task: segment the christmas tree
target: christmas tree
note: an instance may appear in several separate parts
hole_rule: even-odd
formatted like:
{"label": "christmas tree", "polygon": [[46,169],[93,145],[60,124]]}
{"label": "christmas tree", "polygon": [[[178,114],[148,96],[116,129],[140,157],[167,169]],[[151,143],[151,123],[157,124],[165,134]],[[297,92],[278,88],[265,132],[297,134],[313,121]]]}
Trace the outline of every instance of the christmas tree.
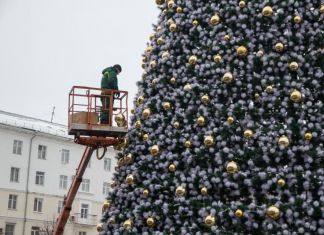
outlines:
{"label": "christmas tree", "polygon": [[143,78],[138,84],[138,94],[125,149],[118,156],[118,167],[114,177],[114,189],[105,202],[102,223],[97,227],[101,234],[189,234],[256,234],[324,234],[324,197],[323,100],[324,82],[323,78],[324,56],[324,6],[322,0],[259,0],[255,1],[221,0],[156,0],[161,12],[143,57]]}

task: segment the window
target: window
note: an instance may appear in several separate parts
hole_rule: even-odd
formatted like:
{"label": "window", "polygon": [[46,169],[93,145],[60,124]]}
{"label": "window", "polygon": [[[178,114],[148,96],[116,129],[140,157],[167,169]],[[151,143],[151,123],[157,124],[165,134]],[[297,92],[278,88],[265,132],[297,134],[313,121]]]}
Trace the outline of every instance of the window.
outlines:
{"label": "window", "polygon": [[60,181],[59,185],[60,189],[67,189],[67,184],[68,176],[64,175],[60,175]]}
{"label": "window", "polygon": [[40,228],[35,226],[32,226],[31,231],[31,235],[40,235]]}
{"label": "window", "polygon": [[103,195],[108,195],[109,189],[110,188],[109,183],[105,182],[103,182]]}
{"label": "window", "polygon": [[23,142],[19,140],[14,140],[13,147],[13,154],[21,155],[22,153],[22,146]]}
{"label": "window", "polygon": [[79,234],[80,235],[86,235],[88,234],[84,231],[80,231]]}
{"label": "window", "polygon": [[83,179],[82,182],[81,187],[81,191],[85,192],[89,192],[90,190],[90,179]]}
{"label": "window", "polygon": [[13,224],[7,223],[5,227],[5,235],[14,235],[15,228],[15,224]]}
{"label": "window", "polygon": [[67,164],[69,163],[69,159],[70,151],[65,149],[62,149],[61,154],[61,163],[63,164]]}
{"label": "window", "polygon": [[33,211],[36,212],[42,212],[43,199],[41,198],[35,198],[34,201],[34,206]]}
{"label": "window", "polygon": [[11,194],[9,195],[8,204],[8,209],[16,209],[17,205],[17,197],[19,196]]}
{"label": "window", "polygon": [[44,185],[44,180],[45,174],[44,172],[36,171],[36,177],[35,184],[38,185]]}
{"label": "window", "polygon": [[46,157],[46,154],[47,146],[41,145],[39,145],[38,148],[38,159],[44,159],[45,161]]}
{"label": "window", "polygon": [[86,218],[88,217],[89,205],[87,204],[81,204],[81,216],[80,214],[81,218],[87,219]]}
{"label": "window", "polygon": [[104,161],[104,170],[106,171],[110,171],[111,169],[111,159],[109,158],[105,158]]}
{"label": "window", "polygon": [[11,167],[10,181],[13,182],[19,182],[19,174],[20,168]]}
{"label": "window", "polygon": [[58,208],[57,212],[60,213],[63,208],[63,201],[58,201]]}

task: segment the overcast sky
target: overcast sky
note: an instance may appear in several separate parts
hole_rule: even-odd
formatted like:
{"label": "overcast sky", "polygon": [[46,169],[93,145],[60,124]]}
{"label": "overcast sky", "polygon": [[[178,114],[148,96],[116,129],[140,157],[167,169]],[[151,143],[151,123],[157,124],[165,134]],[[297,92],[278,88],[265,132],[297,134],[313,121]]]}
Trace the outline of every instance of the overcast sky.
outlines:
{"label": "overcast sky", "polygon": [[55,108],[54,122],[66,124],[67,120],[67,109],[68,93],[73,85],[81,85],[95,87],[100,86],[102,68],[118,63],[122,65],[123,71],[119,76],[119,88],[130,92],[129,100],[131,104],[137,91],[136,82],[141,79],[141,56],[145,49],[150,35],[153,31],[152,24],[157,23],[158,11],[154,0],[4,0],[0,0],[0,110],[21,114],[50,121],[53,105]]}

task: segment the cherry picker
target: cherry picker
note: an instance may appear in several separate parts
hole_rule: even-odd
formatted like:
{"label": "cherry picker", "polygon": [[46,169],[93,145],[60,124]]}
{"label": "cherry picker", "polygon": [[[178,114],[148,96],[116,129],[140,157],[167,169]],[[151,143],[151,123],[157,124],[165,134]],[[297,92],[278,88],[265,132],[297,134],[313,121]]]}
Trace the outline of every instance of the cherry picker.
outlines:
{"label": "cherry picker", "polygon": [[[102,159],[106,152],[108,146],[113,146],[122,145],[124,142],[124,138],[128,130],[128,91],[102,89],[80,86],[73,86],[69,94],[68,115],[68,130],[69,134],[74,136],[75,143],[86,146],[82,157],[68,192],[64,199],[63,208],[56,222],[53,235],[63,235],[64,229],[70,214],[72,204],[82,180],[83,175],[93,152],[96,151],[97,159]],[[108,121],[103,124],[99,123],[99,114],[105,111],[109,116]],[[100,157],[99,148],[103,148],[103,152]],[[108,100],[109,104],[105,104]]]}

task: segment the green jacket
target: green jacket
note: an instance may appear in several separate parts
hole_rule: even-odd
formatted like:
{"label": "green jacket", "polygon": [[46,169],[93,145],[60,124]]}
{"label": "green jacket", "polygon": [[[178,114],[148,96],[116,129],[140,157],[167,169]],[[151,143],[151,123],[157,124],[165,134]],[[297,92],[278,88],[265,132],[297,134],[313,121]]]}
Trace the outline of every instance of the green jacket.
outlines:
{"label": "green jacket", "polygon": [[115,68],[113,67],[109,67],[105,69],[102,72],[103,75],[101,81],[101,88],[108,89],[118,90],[117,72]]}

